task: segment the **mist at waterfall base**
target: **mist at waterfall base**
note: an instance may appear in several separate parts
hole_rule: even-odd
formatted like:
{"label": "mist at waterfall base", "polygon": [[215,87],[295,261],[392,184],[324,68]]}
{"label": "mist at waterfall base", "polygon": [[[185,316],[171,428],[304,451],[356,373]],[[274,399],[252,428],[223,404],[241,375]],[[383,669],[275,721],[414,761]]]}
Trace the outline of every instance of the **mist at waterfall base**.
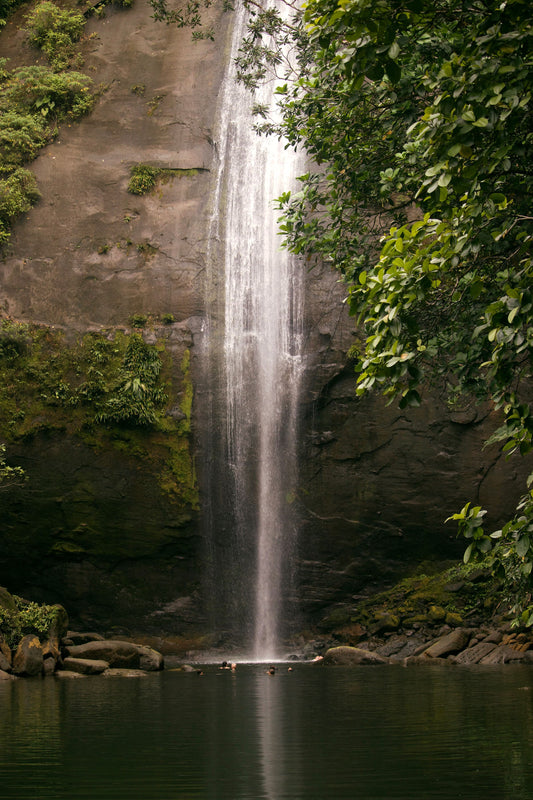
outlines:
{"label": "mist at waterfall base", "polygon": [[265,665],[238,666],[235,673],[205,666],[203,675],[170,671],[131,679],[92,677],[71,681],[51,678],[0,682],[0,782],[3,796],[12,800],[275,800],[509,800],[531,800],[533,793],[533,676],[531,667],[519,666],[468,669],[445,666],[403,668],[399,666],[341,668],[295,663],[291,672],[281,665],[274,677],[265,673]]}
{"label": "mist at waterfall base", "polygon": [[217,140],[218,159],[207,263],[208,308],[204,360],[209,388],[209,404],[204,445],[203,491],[208,549],[205,592],[209,607],[209,624],[216,641],[245,653],[250,659],[269,660],[279,655],[283,640],[296,625],[297,607],[294,572],[297,520],[292,503],[297,479],[296,448],[298,429],[298,399],[303,370],[303,283],[305,270],[281,245],[274,199],[295,184],[299,157],[275,137],[255,134],[250,110],[253,102],[272,106],[275,84],[269,82],[253,97],[236,81],[234,61],[246,29],[248,13],[242,8],[236,10],[228,72],[221,90]]}

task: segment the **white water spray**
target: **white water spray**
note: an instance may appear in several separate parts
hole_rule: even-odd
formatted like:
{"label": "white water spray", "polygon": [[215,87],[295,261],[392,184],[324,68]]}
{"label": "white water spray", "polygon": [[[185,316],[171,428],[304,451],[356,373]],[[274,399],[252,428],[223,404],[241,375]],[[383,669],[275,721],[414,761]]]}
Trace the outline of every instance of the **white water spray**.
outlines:
{"label": "white water spray", "polygon": [[[220,443],[225,448],[227,493],[232,499],[231,553],[226,556],[241,563],[231,567],[232,592],[241,594],[246,611],[242,616],[254,660],[272,660],[279,652],[280,632],[287,617],[295,531],[289,508],[296,475],[295,449],[297,426],[297,405],[302,367],[303,270],[281,245],[274,199],[294,185],[299,163],[295,151],[273,136],[260,136],[252,130],[251,95],[236,80],[234,61],[246,28],[247,12],[241,7],[236,12],[229,71],[224,81],[219,116],[218,153],[219,157],[209,259],[213,273],[217,272],[219,297],[223,287],[223,310],[218,309],[223,367],[212,371],[219,376],[219,401],[225,410],[225,430]],[[272,82],[262,88],[255,102],[272,105],[275,86]],[[248,627],[243,619],[252,619]],[[215,580],[225,580],[219,573]]]}

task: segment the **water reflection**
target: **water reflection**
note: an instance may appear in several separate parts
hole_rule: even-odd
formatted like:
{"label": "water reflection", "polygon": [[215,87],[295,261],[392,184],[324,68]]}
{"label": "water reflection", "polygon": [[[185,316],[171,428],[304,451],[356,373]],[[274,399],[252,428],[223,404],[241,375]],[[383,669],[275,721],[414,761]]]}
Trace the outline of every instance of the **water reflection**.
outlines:
{"label": "water reflection", "polygon": [[293,748],[296,757],[291,764],[291,784],[295,792],[300,768],[299,757],[300,747],[294,747],[298,733],[285,717],[285,712],[288,706],[284,700],[284,695],[290,687],[288,683],[279,675],[256,675],[257,725],[257,740],[260,753],[260,759],[264,797],[273,800],[286,796],[287,782],[287,766],[286,759],[288,750]]}
{"label": "water reflection", "polygon": [[531,800],[533,781],[533,671],[530,666],[481,669],[374,667],[328,669],[298,664],[290,674],[284,665],[272,676],[267,675],[265,665],[239,666],[236,673],[207,666],[204,676],[170,672],[135,680],[91,678],[66,683],[52,679],[0,683],[0,781],[2,796],[20,800],[188,800],[422,800],[448,800],[461,797],[488,800]]}
{"label": "water reflection", "polygon": [[[41,790],[48,792],[53,790],[57,771],[61,764],[60,730],[61,726],[61,705],[59,696],[52,681],[38,682],[39,691],[25,691],[24,681],[0,686],[4,691],[0,692],[0,784],[9,786],[13,782],[15,794],[9,792],[4,796],[38,798]],[[28,794],[16,794],[19,774],[24,774],[24,783]],[[16,746],[12,751],[9,745],[15,737]]]}

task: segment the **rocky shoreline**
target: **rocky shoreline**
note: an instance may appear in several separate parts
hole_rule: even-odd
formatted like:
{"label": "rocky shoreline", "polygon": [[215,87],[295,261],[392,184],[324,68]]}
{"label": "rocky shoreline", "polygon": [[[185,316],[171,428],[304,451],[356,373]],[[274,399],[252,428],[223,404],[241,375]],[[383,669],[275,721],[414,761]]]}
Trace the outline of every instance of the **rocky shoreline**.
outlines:
{"label": "rocky shoreline", "polygon": [[386,664],[398,663],[404,666],[413,665],[443,664],[468,666],[477,665],[526,664],[533,665],[533,638],[531,634],[506,632],[502,629],[457,627],[453,629],[443,628],[437,637],[430,639],[414,634],[395,634],[381,641],[374,640],[365,647],[342,645],[327,648],[319,662],[328,665]]}
{"label": "rocky shoreline", "polygon": [[[414,627],[402,625],[381,611],[374,615],[373,627],[369,630],[358,624],[353,624],[339,632],[301,643],[289,658],[295,661],[308,661],[320,666],[339,665],[345,666],[390,664],[411,665],[429,665],[488,666],[508,664],[533,664],[533,631],[514,631],[510,623],[497,618],[486,622],[479,620],[469,628],[459,615],[449,616],[451,623],[429,626],[416,622]],[[99,675],[105,677],[139,677],[165,669],[165,656],[158,649],[123,638],[106,638],[97,632],[77,632],[69,630],[68,614],[62,605],[40,606],[12,595],[0,586],[0,681],[29,677],[48,676],[64,679]],[[182,657],[172,653],[172,666],[188,670],[187,661],[206,662],[207,651],[197,650],[184,653]],[[163,639],[160,646],[163,653],[168,650]]]}
{"label": "rocky shoreline", "polygon": [[67,612],[62,605],[41,606],[11,594],[4,588],[0,586],[0,680],[15,680],[22,677],[54,676],[60,678],[75,678],[97,675],[108,677],[137,677],[164,669],[164,657],[160,652],[148,646],[118,639],[106,639],[98,633],[80,633],[68,630],[69,621]]}
{"label": "rocky shoreline", "polygon": [[11,680],[23,677],[52,676],[63,679],[100,675],[104,677],[139,677],[164,669],[164,656],[150,647],[126,641],[105,639],[97,633],[80,633],[68,631],[61,639],[47,638],[44,642],[35,634],[25,634],[13,651],[4,642],[0,642],[0,680]]}

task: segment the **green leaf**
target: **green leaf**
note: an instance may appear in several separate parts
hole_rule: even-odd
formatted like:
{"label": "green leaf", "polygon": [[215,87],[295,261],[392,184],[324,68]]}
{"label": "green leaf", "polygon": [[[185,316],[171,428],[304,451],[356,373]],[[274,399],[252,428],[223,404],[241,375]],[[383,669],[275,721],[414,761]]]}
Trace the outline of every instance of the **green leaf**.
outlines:
{"label": "green leaf", "polygon": [[528,552],[530,548],[530,541],[528,536],[524,536],[518,540],[516,546],[516,552],[520,557],[524,557]]}
{"label": "green leaf", "polygon": [[388,59],[385,64],[385,71],[388,77],[391,81],[394,84],[400,81],[402,74],[400,66],[394,60]]}
{"label": "green leaf", "polygon": [[395,40],[389,49],[388,54],[391,59],[394,60],[397,58],[400,53],[400,48],[399,44],[397,40]]}

